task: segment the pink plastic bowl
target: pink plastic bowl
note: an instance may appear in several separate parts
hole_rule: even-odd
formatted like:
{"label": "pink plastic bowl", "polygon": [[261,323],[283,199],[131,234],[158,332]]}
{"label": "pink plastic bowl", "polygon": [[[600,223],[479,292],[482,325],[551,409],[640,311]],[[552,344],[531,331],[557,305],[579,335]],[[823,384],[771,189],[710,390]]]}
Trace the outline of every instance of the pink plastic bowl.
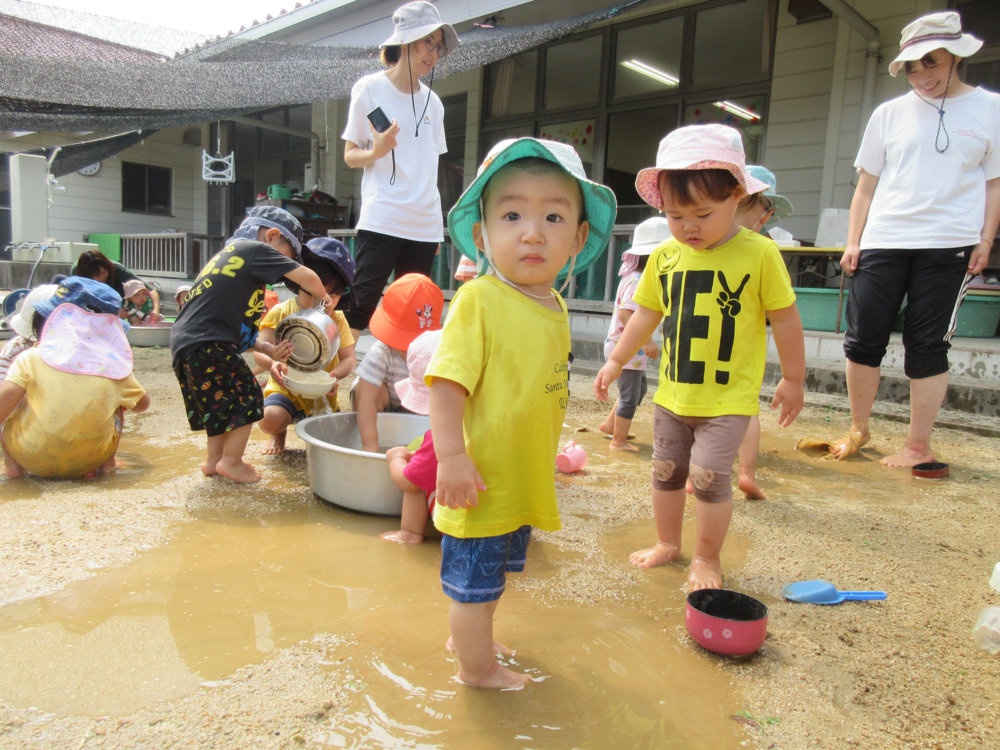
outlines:
{"label": "pink plastic bowl", "polygon": [[688,631],[694,641],[704,648],[715,653],[734,656],[748,655],[758,650],[763,644],[767,635],[768,608],[760,601],[745,594],[725,589],[706,589],[690,593],[687,597],[685,623]]}

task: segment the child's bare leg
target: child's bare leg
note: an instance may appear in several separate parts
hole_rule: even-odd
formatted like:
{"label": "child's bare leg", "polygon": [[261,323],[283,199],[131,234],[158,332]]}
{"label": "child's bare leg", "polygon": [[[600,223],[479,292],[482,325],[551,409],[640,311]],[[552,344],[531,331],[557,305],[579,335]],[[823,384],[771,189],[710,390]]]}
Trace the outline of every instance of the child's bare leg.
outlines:
{"label": "child's bare leg", "polygon": [[271,436],[267,445],[261,452],[265,455],[276,455],[284,452],[288,428],[292,422],[292,417],[285,408],[275,405],[264,407],[264,417],[258,424],[259,430]]}
{"label": "child's bare leg", "polygon": [[759,416],[752,416],[747,431],[739,448],[738,482],[740,490],[750,499],[767,500],[766,496],[756,483],[755,471],[759,451],[761,430]]}
{"label": "child's bare leg", "polygon": [[609,414],[605,420],[600,425],[598,429],[605,434],[614,435],[615,415],[619,402],[617,399]]}
{"label": "child's bare leg", "polygon": [[223,454],[216,466],[217,473],[237,483],[246,484],[254,483],[260,480],[260,475],[252,465],[243,461],[244,452],[251,433],[252,425],[247,424],[225,434],[223,442]]}
{"label": "child's bare leg", "polygon": [[0,424],[0,448],[2,448],[4,455],[4,462],[5,466],[4,471],[5,475],[10,479],[18,479],[23,477],[26,473],[24,469],[12,456],[3,439],[2,432],[2,424]]}
{"label": "child's bare leg", "polygon": [[512,689],[521,687],[531,679],[528,675],[513,672],[497,662],[494,651],[493,628],[493,616],[499,600],[472,604],[452,601],[449,613],[451,642],[459,661],[458,679],[462,682],[474,686],[497,689]]}
{"label": "child's bare leg", "polygon": [[614,427],[612,437],[610,444],[610,448],[620,450],[639,451],[636,447],[627,443],[632,419],[626,419],[615,414],[614,417]]}
{"label": "child's bare leg", "polygon": [[697,541],[694,555],[691,563],[688,584],[691,590],[723,587],[723,581],[720,554],[731,520],[733,503],[730,499],[723,502],[711,503],[698,500],[696,509],[697,529]]}
{"label": "child's bare leg", "polygon": [[683,517],[686,498],[684,490],[660,490],[652,488],[652,502],[658,541],[653,547],[635,552],[630,557],[630,563],[643,568],[651,568],[672,562],[680,557]]}
{"label": "child's bare leg", "polygon": [[395,542],[420,544],[423,540],[423,535],[429,516],[428,504],[423,491],[412,492],[405,491],[403,495],[403,502],[400,531],[386,532],[380,535],[382,539]]}
{"label": "child's bare leg", "polygon": [[201,466],[202,472],[207,476],[212,476],[217,474],[217,466],[223,455],[224,440],[226,436],[224,435],[211,436],[207,438],[207,457],[205,462]]}

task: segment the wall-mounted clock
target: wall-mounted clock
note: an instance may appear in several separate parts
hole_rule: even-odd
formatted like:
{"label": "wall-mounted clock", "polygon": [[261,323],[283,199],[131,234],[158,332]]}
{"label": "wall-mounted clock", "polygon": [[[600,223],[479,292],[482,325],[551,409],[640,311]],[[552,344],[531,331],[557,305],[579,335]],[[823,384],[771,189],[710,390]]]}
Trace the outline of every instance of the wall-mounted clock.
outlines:
{"label": "wall-mounted clock", "polygon": [[87,176],[92,176],[98,173],[101,167],[101,162],[95,162],[95,163],[88,165],[77,170],[79,174]]}

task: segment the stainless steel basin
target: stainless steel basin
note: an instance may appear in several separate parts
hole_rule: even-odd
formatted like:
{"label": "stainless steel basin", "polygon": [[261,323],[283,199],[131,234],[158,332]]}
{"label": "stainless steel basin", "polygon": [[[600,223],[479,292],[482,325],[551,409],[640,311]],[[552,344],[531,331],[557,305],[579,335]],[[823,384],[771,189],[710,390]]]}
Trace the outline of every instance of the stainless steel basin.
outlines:
{"label": "stainless steel basin", "polygon": [[170,343],[170,333],[173,323],[169,322],[161,322],[153,326],[132,326],[126,335],[129,342],[132,347],[169,347]]}
{"label": "stainless steel basin", "polygon": [[[317,416],[305,419],[296,425],[296,433],[306,444],[309,484],[314,493],[326,501],[352,510],[379,515],[400,516],[402,508],[402,492],[391,479],[384,453],[375,454],[362,451],[355,412],[343,412],[338,414]],[[379,414],[377,423],[381,450],[410,443],[430,428],[429,418],[416,414]]]}

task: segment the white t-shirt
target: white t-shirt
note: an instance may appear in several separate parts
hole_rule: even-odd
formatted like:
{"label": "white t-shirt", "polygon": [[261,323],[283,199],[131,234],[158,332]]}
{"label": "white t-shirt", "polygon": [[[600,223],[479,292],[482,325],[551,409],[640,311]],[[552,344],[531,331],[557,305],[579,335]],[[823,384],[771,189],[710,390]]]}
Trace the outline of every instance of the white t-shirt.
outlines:
{"label": "white t-shirt", "polygon": [[[444,127],[444,107],[438,96],[422,83],[413,97],[398,90],[383,71],[361,78],[352,89],[348,119],[342,138],[364,149],[372,148],[371,130],[367,115],[377,107],[381,108],[388,118],[397,122],[400,128],[395,149],[395,183],[390,184],[393,168],[393,156],[387,155],[364,169],[362,181],[362,202],[357,228],[411,240],[433,242],[443,242],[443,221],[440,197],[437,185],[439,155],[447,151]],[[415,136],[416,120],[424,110],[429,95],[430,101],[419,130],[419,137]]]}
{"label": "white t-shirt", "polygon": [[[879,178],[860,243],[861,249],[881,248],[900,249],[963,247],[979,243],[985,212],[985,181],[1000,177],[1000,95],[978,88],[973,92],[944,101],[944,121],[951,143],[943,154],[935,149],[935,137],[938,127],[938,111],[911,92],[883,104],[874,111],[865,131],[855,166]],[[946,141],[943,131],[938,138],[942,147]]]}

